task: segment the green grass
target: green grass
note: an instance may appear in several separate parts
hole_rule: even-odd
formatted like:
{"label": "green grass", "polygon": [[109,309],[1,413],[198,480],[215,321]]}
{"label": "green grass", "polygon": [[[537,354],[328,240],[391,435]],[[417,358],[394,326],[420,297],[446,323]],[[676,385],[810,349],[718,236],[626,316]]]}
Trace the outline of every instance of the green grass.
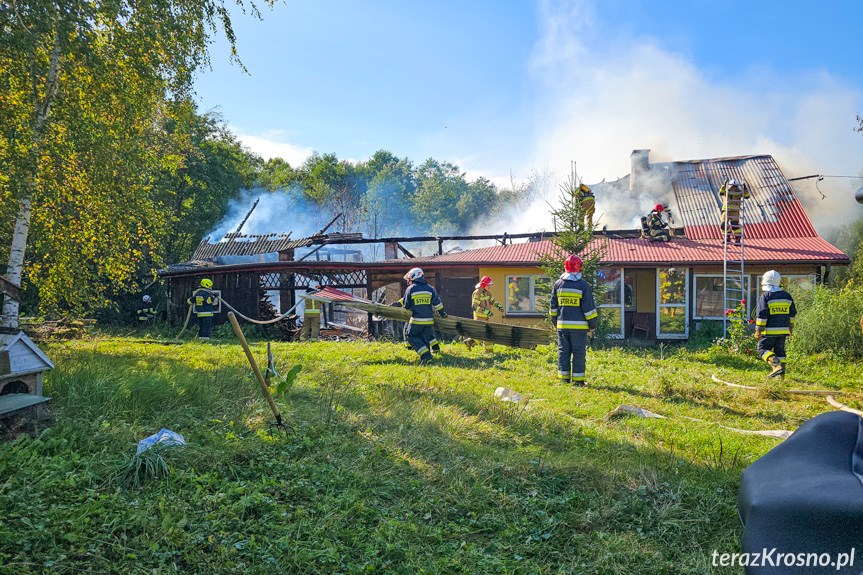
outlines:
{"label": "green grass", "polygon": [[[795,429],[802,421],[831,408],[820,398],[783,395],[765,379],[766,366],[754,358],[676,348],[589,351],[587,390],[557,386],[554,350],[523,351],[499,348],[493,358],[450,344],[431,367],[418,367],[415,355],[394,343],[274,343],[278,368],[303,364],[295,386],[276,401],[296,432],[274,437],[267,434],[268,410],[236,342],[163,346],[114,337],[90,341],[47,345],[46,350],[58,366],[44,383],[57,417],[53,427],[0,446],[0,573],[508,573],[517,574],[732,573],[733,569],[711,567],[710,553],[738,551],[740,531],[735,508],[740,471],[778,442],[774,439],[742,435],[683,416],[745,429]],[[787,387],[855,390],[863,365],[817,356],[791,362]],[[153,449],[135,457],[135,443],[163,426],[185,435],[187,447]],[[628,418],[605,421],[604,415],[623,402],[669,416],[664,420]],[[491,395],[500,384],[541,400],[523,406],[498,403]],[[762,386],[760,391],[735,390],[710,381],[712,372],[731,382]],[[263,359],[265,345],[257,343],[254,352]]]}

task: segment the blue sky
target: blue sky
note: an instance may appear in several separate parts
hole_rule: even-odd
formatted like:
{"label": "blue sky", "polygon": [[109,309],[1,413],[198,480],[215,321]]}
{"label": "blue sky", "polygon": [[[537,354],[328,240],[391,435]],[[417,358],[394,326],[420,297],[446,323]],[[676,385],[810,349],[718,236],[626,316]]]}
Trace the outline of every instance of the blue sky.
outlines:
{"label": "blue sky", "polygon": [[[538,169],[565,175],[573,159],[586,182],[616,178],[627,173],[632,148],[651,148],[653,161],[773,153],[788,177],[813,173],[858,175],[863,167],[863,136],[852,133],[856,113],[863,113],[863,36],[859,29],[863,7],[861,2],[640,2],[636,0],[521,2],[403,2],[322,0],[314,3],[288,2],[263,11],[263,22],[234,12],[239,53],[250,74],[229,63],[227,44],[221,39],[212,46],[213,69],[200,75],[195,88],[203,108],[217,108],[247,146],[266,157],[280,155],[296,165],[313,150],[362,161],[381,148],[420,163],[429,157],[456,162],[471,177],[482,175],[502,184],[510,177],[525,178]],[[831,198],[810,205],[814,221],[862,213],[845,196],[863,184],[860,180],[832,180],[821,184]],[[820,197],[811,185],[797,190],[804,200]]]}

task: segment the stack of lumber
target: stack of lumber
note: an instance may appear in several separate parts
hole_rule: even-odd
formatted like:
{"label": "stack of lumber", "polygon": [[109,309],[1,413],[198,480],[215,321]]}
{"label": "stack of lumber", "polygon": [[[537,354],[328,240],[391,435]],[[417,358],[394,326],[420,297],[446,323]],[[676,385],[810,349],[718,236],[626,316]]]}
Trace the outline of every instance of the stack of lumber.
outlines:
{"label": "stack of lumber", "polygon": [[[548,345],[553,341],[554,333],[547,330],[488,322],[452,316],[442,318],[438,316],[434,320],[434,328],[440,332],[462,336],[506,346],[532,349],[539,345]],[[411,316],[410,311],[400,308],[387,306],[368,302],[337,300],[338,304],[360,309],[379,316],[398,321],[408,321]]]}

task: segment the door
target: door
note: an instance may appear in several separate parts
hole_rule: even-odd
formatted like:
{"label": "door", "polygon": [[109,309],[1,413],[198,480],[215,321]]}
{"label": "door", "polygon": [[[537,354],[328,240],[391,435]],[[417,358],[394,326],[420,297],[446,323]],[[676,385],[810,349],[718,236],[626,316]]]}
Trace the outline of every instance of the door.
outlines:
{"label": "door", "polygon": [[463,278],[443,277],[439,279],[440,289],[437,290],[444,306],[444,310],[450,315],[466,318],[472,318],[472,312],[471,297],[479,278],[475,277]]}
{"label": "door", "polygon": [[689,272],[688,268],[671,267],[669,268],[658,268],[656,276],[657,288],[657,307],[656,330],[657,338],[674,339],[684,339],[688,337],[689,325]]}

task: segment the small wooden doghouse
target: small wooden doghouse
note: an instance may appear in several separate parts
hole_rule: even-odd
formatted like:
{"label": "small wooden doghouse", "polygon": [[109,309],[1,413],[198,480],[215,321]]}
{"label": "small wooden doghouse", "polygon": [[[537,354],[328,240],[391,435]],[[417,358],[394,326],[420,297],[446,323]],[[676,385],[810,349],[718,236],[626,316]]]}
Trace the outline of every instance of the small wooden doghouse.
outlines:
{"label": "small wooden doghouse", "polygon": [[52,399],[42,395],[43,373],[54,368],[54,364],[50,360],[22,330],[16,334],[0,333],[0,419],[22,414],[26,410],[31,409],[36,412],[37,417],[41,418],[43,409],[36,409]]}

